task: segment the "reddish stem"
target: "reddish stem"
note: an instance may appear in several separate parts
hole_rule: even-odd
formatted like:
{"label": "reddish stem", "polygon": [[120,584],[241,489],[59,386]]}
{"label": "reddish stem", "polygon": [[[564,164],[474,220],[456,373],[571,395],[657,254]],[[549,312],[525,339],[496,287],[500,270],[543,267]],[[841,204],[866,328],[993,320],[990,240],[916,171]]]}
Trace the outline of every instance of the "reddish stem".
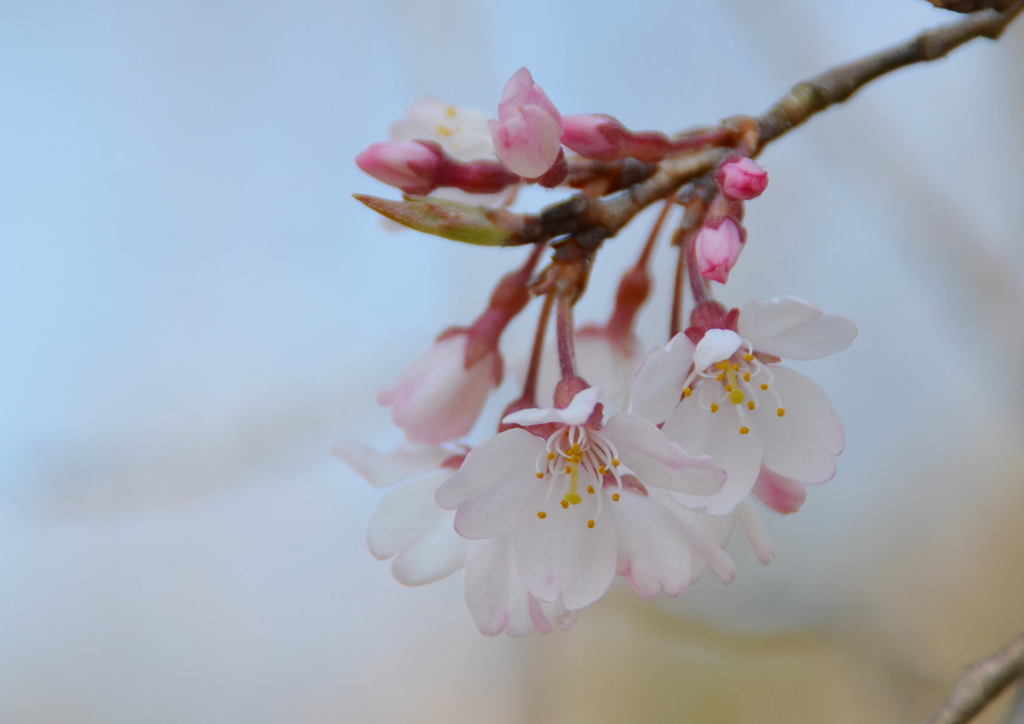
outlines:
{"label": "reddish stem", "polygon": [[545,298],[541,310],[534,337],[529,366],[520,401],[526,407],[536,407],[536,390],[543,354],[547,329],[554,300],[554,295],[550,292]]}
{"label": "reddish stem", "polygon": [[675,241],[678,247],[674,284],[669,339],[674,338],[682,329],[682,324],[684,309],[684,296],[686,280],[686,265],[687,249],[690,242],[689,238],[694,234],[681,228],[676,233]]}
{"label": "reddish stem", "polygon": [[575,363],[574,325],[573,316],[573,305],[569,297],[563,294],[558,296],[558,304],[556,324],[556,336],[561,376],[563,381],[569,380],[577,377]]}

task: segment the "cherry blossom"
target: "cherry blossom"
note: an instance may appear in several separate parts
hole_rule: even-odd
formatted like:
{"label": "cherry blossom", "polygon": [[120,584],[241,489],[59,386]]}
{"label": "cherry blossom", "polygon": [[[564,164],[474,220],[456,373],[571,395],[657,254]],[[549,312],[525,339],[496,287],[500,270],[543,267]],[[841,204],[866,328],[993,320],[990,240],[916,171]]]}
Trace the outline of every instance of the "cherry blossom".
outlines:
{"label": "cherry blossom", "polygon": [[[754,490],[768,505],[785,513],[798,509],[803,499],[803,485],[825,482],[835,474],[835,458],[844,446],[843,425],[824,392],[804,375],[778,363],[784,358],[803,360],[819,358],[846,349],[857,335],[856,325],[846,318],[824,314],[816,307],[793,296],[746,304],[742,309],[729,312],[715,302],[707,303],[694,312],[694,326],[651,354],[633,378],[630,411],[663,425],[664,434],[691,451],[707,454],[727,472],[727,482],[719,494],[705,501],[710,514],[728,514]],[[700,504],[698,496],[676,493],[675,498],[692,507]]]}
{"label": "cherry blossom", "polygon": [[727,282],[729,273],[737,261],[746,241],[746,232],[740,223],[732,217],[720,217],[706,222],[698,232],[694,243],[697,268],[703,277],[720,283]]}
{"label": "cherry blossom", "polygon": [[493,141],[485,112],[474,108],[452,105],[432,97],[424,97],[414,102],[406,111],[406,118],[392,124],[389,130],[389,138],[393,141],[409,141],[424,140],[437,142],[450,157],[462,162],[496,158]]}
{"label": "cherry blossom", "polygon": [[438,339],[410,365],[396,385],[378,393],[378,402],[391,407],[393,420],[406,434],[410,441],[435,444],[457,439],[469,432],[478,417],[490,391],[500,382],[502,366],[501,358],[496,349],[491,349],[467,365],[467,347],[470,343],[470,333],[466,330],[457,330]]}
{"label": "cherry blossom", "polygon": [[561,153],[561,115],[540,86],[535,83],[527,68],[520,68],[506,84],[498,108],[498,120],[489,122],[495,149],[500,159],[510,170],[528,179],[540,178],[554,166]]}
{"label": "cherry blossom", "polygon": [[768,173],[752,159],[746,156],[733,156],[722,163],[716,175],[716,181],[724,194],[731,199],[740,200],[750,200],[761,195],[768,186]]}
{"label": "cherry blossom", "polygon": [[[663,548],[664,540],[686,541],[688,533],[664,534],[670,524],[653,525],[642,512],[649,512],[655,500],[650,491],[660,489],[689,495],[699,500],[720,490],[723,475],[706,457],[693,458],[669,440],[650,422],[631,414],[617,414],[602,422],[601,390],[591,387],[581,390],[566,408],[531,408],[505,416],[504,423],[524,426],[502,431],[470,452],[460,470],[438,488],[437,502],[456,511],[454,526],[462,536],[475,540],[509,537],[519,572],[528,591],[543,602],[559,602],[571,611],[583,608],[603,596],[619,569],[633,570],[645,591],[657,580],[667,593],[679,593],[691,581],[690,572],[700,566],[685,565],[676,547]],[[714,542],[699,547],[701,559],[714,559],[720,572],[726,568],[712,553]],[[693,525],[692,537],[703,540],[701,529]]]}

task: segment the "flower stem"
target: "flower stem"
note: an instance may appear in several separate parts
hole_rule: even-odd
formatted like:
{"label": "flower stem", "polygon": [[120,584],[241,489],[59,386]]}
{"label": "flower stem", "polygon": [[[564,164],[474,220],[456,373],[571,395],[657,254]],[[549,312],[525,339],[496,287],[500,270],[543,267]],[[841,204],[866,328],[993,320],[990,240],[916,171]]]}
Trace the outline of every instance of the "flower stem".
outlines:
{"label": "flower stem", "polygon": [[536,407],[536,388],[539,375],[547,329],[554,300],[554,294],[550,293],[545,296],[538,320],[533,342],[527,375],[524,384],[520,401],[524,403],[526,407]]}
{"label": "flower stem", "polygon": [[563,381],[570,380],[576,378],[574,327],[573,312],[573,302],[566,294],[559,294],[558,299],[556,326],[556,338],[561,376]]}
{"label": "flower stem", "polygon": [[674,338],[682,329],[682,324],[684,309],[684,297],[686,281],[687,251],[693,232],[680,227],[674,235],[673,242],[677,247],[677,257],[675,273],[670,325],[669,339]]}

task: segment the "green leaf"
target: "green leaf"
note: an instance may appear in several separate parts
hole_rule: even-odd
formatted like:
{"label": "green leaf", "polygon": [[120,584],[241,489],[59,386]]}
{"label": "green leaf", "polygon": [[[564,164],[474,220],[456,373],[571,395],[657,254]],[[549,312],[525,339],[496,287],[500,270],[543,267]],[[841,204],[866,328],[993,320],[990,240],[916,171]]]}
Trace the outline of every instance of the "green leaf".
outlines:
{"label": "green leaf", "polygon": [[508,242],[514,235],[512,231],[496,224],[492,217],[494,212],[483,207],[472,206],[452,201],[419,196],[406,196],[402,202],[361,194],[354,194],[355,198],[368,207],[390,219],[415,230],[470,244],[486,246],[500,246]]}

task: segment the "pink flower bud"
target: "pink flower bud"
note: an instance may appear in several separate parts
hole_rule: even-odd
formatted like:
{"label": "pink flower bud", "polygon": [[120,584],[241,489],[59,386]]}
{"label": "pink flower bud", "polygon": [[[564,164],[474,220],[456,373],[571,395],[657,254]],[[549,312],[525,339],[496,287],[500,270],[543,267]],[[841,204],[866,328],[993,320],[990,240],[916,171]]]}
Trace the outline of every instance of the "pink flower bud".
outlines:
{"label": "pink flower bud", "polygon": [[743,156],[728,159],[720,167],[716,175],[716,180],[723,193],[730,198],[741,200],[749,200],[757,197],[765,190],[768,184],[768,175],[760,166],[749,157]]}
{"label": "pink flower bud", "polygon": [[611,161],[622,157],[622,142],[628,131],[620,122],[611,116],[600,114],[581,114],[563,117],[562,122],[562,143],[567,147],[585,157],[603,161]]}
{"label": "pink flower bud", "polygon": [[501,376],[501,357],[493,348],[466,367],[466,352],[470,336],[467,330],[460,330],[443,336],[412,362],[396,386],[378,393],[378,401],[383,405],[391,406],[393,420],[406,434],[411,441],[430,444],[438,444],[458,438],[469,432],[479,415],[490,391],[497,385]]}
{"label": "pink flower bud", "polygon": [[730,216],[707,221],[698,233],[694,243],[697,267],[702,277],[721,283],[725,283],[744,246],[746,233],[742,226]]}
{"label": "pink flower bud", "polygon": [[435,180],[444,160],[443,154],[430,145],[414,141],[387,141],[373,144],[356,157],[356,163],[363,171],[377,179],[411,194],[426,194],[435,188]]}
{"label": "pink flower bud", "polygon": [[535,83],[527,68],[522,68],[511,77],[505,87],[498,108],[498,119],[489,122],[497,154],[501,161],[512,171],[527,179],[535,179],[544,175],[557,161],[561,147],[561,116],[542,89]]}

